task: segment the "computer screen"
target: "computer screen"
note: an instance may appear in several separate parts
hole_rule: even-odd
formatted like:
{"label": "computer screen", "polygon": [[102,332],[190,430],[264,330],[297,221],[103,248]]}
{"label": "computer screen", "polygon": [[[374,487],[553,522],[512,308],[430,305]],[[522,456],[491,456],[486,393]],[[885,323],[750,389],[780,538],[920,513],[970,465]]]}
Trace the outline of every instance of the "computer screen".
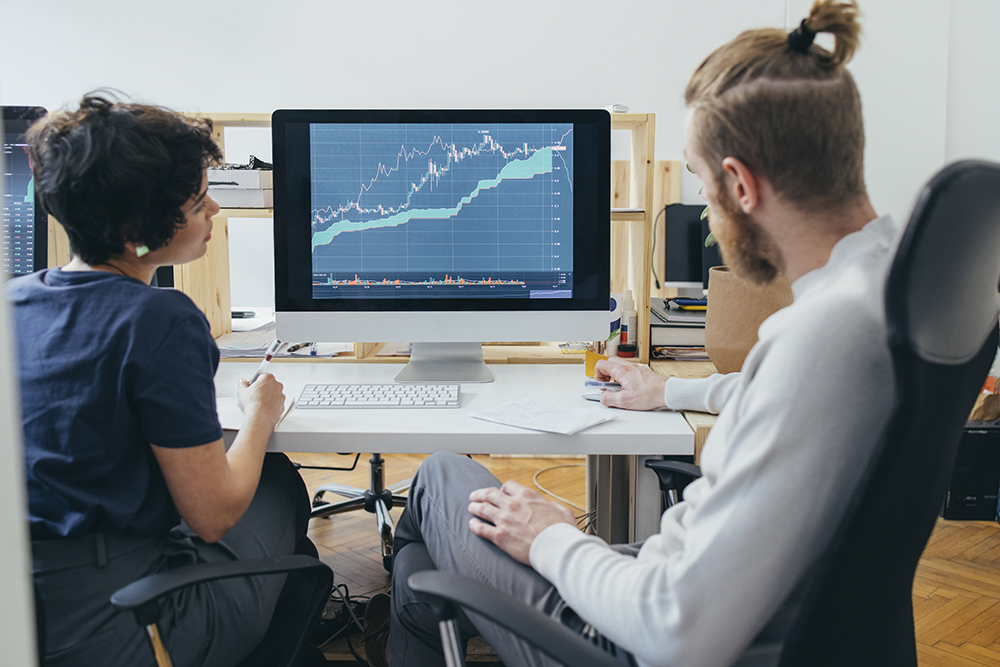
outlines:
{"label": "computer screen", "polygon": [[21,275],[45,268],[47,263],[47,237],[48,221],[41,204],[35,200],[34,183],[24,133],[34,121],[46,115],[46,109],[39,107],[3,107],[3,165],[2,232],[0,238],[2,245],[2,269],[7,276]]}
{"label": "computer screen", "polygon": [[412,110],[408,111],[280,110],[272,115],[275,179],[275,275],[278,336],[304,340],[455,342],[602,338],[606,330],[609,287],[610,115],[599,110]]}
{"label": "computer screen", "polygon": [[709,232],[707,220],[703,219],[704,205],[671,204],[666,206],[664,213],[664,251],[665,263],[662,267],[662,286],[667,287],[676,287],[682,289],[682,295],[700,296],[708,284],[708,268],[723,264],[717,245],[706,246],[705,242]]}

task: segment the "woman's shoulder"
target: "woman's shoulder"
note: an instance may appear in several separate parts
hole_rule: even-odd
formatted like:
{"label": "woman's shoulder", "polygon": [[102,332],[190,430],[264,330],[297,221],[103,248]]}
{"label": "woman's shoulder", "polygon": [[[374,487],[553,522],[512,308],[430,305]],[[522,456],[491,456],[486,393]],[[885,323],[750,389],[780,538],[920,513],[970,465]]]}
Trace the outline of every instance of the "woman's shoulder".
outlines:
{"label": "woman's shoulder", "polygon": [[191,320],[198,324],[203,324],[207,327],[207,321],[203,313],[185,293],[173,289],[155,288],[140,284],[134,292],[133,305],[137,316],[165,325],[176,325]]}

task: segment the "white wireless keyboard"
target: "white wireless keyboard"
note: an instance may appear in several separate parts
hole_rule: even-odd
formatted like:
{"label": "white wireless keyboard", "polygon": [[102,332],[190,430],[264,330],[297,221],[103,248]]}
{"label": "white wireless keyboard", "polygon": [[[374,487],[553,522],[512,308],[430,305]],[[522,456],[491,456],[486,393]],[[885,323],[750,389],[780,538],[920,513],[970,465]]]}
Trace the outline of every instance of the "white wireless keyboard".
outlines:
{"label": "white wireless keyboard", "polygon": [[311,384],[305,386],[296,403],[297,409],[418,408],[456,408],[460,406],[460,384]]}

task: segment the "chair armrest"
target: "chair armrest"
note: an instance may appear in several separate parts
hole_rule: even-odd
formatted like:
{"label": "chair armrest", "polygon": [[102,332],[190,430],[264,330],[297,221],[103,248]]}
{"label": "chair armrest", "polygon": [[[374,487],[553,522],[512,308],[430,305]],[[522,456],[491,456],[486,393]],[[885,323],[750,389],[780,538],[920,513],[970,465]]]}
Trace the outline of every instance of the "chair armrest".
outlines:
{"label": "chair armrest", "polygon": [[409,577],[408,584],[411,589],[423,593],[433,595],[458,604],[501,625],[559,663],[570,665],[587,665],[593,667],[620,667],[621,663],[576,633],[552,618],[500,591],[478,581],[452,573],[431,570],[415,573]]}
{"label": "chair armrest", "polygon": [[645,467],[654,471],[658,475],[661,491],[667,491],[674,490],[681,491],[692,481],[702,476],[701,470],[698,465],[678,461],[649,459],[645,461]]}
{"label": "chair armrest", "polygon": [[132,610],[140,624],[145,626],[155,622],[159,616],[159,598],[186,587],[219,579],[258,575],[288,573],[294,571],[315,569],[319,586],[325,580],[332,584],[332,570],[316,558],[304,555],[292,555],[257,559],[241,560],[199,564],[170,571],[152,574],[129,584],[112,594],[110,601],[115,607],[124,610]]}

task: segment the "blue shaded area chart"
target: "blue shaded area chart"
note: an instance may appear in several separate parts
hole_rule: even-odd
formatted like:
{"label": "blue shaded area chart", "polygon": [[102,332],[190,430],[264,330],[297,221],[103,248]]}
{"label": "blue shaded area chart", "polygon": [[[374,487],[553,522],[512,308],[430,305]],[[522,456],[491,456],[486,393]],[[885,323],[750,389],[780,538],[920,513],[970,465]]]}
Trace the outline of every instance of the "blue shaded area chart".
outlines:
{"label": "blue shaded area chart", "polygon": [[570,298],[572,289],[573,131],[572,124],[533,123],[517,124],[319,124],[310,124],[311,238],[314,298],[374,298],[429,297]]}

